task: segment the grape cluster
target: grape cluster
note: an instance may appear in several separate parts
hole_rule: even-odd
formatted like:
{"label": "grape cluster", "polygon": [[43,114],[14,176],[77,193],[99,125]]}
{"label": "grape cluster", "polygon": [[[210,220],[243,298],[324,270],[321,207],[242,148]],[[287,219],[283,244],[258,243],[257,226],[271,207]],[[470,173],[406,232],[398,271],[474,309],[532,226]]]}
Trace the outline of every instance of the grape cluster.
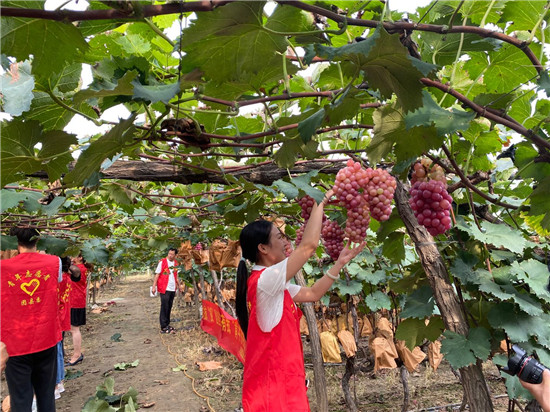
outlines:
{"label": "grape cluster", "polygon": [[328,255],[334,260],[338,258],[344,246],[344,230],[339,226],[338,222],[330,220],[326,220],[323,225],[321,235],[325,249]]}
{"label": "grape cluster", "polygon": [[296,232],[296,236],[295,245],[298,246],[301,242],[305,228],[305,223],[300,226],[300,227]]}
{"label": "grape cluster", "polygon": [[450,214],[452,198],[447,192],[445,183],[437,180],[432,180],[428,182],[415,182],[411,188],[410,193],[411,197],[409,202],[419,223],[426,227],[429,233],[434,236],[446,232],[451,226],[451,221]]}
{"label": "grape cluster", "polygon": [[429,180],[433,180],[440,181],[446,184],[447,183],[445,174],[443,168],[437,164],[433,164],[431,159],[424,158],[417,162],[413,166],[413,172],[411,178],[411,184],[418,182],[425,182]]}
{"label": "grape cluster", "polygon": [[347,217],[345,231],[345,235],[351,242],[358,243],[362,242],[365,239],[367,230],[370,222],[370,215],[368,206],[366,202],[360,206],[356,208],[347,211]]}
{"label": "grape cluster", "polygon": [[200,242],[198,242],[194,247],[195,250],[202,250],[203,248],[202,243]]}
{"label": "grape cluster", "polygon": [[385,221],[389,219],[392,210],[391,203],[395,192],[396,184],[396,180],[386,170],[380,169],[376,169],[372,171],[371,176],[366,189],[368,206],[372,217],[379,221]]}
{"label": "grape cluster", "polygon": [[352,242],[361,242],[365,237],[371,216],[379,221],[388,220],[391,213],[391,202],[393,198],[396,186],[396,181],[387,171],[380,169],[362,168],[361,164],[350,159],[345,167],[337,173],[334,189],[336,195],[341,204],[347,209],[347,218],[345,234]]}
{"label": "grape cluster", "polygon": [[298,202],[302,210],[301,215],[302,218],[307,222],[311,214],[312,209],[315,203],[314,199],[307,195],[298,200]]}

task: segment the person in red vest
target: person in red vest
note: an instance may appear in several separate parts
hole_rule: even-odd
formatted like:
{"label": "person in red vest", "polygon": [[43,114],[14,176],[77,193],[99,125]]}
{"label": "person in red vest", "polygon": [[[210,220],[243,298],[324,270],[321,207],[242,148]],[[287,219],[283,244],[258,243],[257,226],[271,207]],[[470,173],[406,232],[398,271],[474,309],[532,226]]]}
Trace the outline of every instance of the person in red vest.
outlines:
{"label": "person in red vest", "polygon": [[63,343],[64,333],[71,330],[70,317],[70,293],[72,286],[72,282],[78,282],[80,279],[80,270],[76,265],[72,265],[71,258],[67,256],[62,258],[62,281],[59,285],[58,293],[59,315],[62,333],[62,339],[57,345],[57,369],[55,395],[55,399],[60,398],[61,394],[65,390],[63,381],[65,377],[64,360],[64,350]]}
{"label": "person in red vest", "polygon": [[80,280],[76,282],[72,281],[71,285],[70,300],[70,320],[71,328],[70,328],[73,344],[73,353],[69,361],[65,366],[73,366],[83,361],[82,344],[82,337],[80,327],[86,324],[86,308],[87,286],[87,272],[88,268],[84,259],[81,254],[74,258],[72,263],[80,269]]}
{"label": "person in red vest", "polygon": [[179,283],[177,271],[178,262],[175,259],[178,252],[176,248],[170,248],[167,257],[163,259],[159,262],[155,271],[155,275],[152,288],[152,293],[156,294],[157,289],[160,294],[161,304],[159,320],[160,320],[161,333],[175,333],[175,329],[170,324],[170,317],[174,299],[176,292],[179,288]]}
{"label": "person in red vest", "polygon": [[33,391],[36,398],[38,411],[45,412],[55,411],[54,391],[57,368],[57,344],[61,339],[61,331],[58,313],[58,284],[62,279],[60,257],[37,252],[38,231],[33,228],[14,227],[9,234],[17,237],[19,254],[13,258],[0,261],[1,279],[0,291],[1,299],[1,339],[9,356],[6,363],[5,375],[10,395],[11,412],[30,412],[33,401]]}
{"label": "person in red vest", "polygon": [[[338,278],[341,269],[365,247],[365,241],[353,248],[348,244],[330,269],[310,287],[301,287],[289,282],[315,252],[319,243],[324,205],[333,194],[330,190],[320,205],[315,205],[305,228],[301,242],[287,259],[286,252],[290,243],[273,223],[263,220],[253,222],[244,227],[240,235],[240,242],[243,257],[237,269],[237,286],[236,307],[239,323],[247,340],[244,369],[242,396],[244,412],[283,411],[302,412],[310,410],[306,390],[306,383],[302,344],[300,334],[300,319],[303,314],[294,302],[314,302],[321,298]],[[250,276],[244,258],[254,263]]]}

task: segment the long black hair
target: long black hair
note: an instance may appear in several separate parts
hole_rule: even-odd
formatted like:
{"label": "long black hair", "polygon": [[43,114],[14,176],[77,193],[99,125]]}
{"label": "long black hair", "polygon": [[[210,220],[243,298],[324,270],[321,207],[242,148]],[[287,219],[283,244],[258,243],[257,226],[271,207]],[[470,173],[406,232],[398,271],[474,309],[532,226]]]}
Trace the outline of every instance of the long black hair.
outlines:
{"label": "long black hair", "polygon": [[245,337],[247,336],[248,322],[247,293],[247,283],[249,274],[244,258],[256,264],[259,244],[268,244],[270,235],[272,228],[272,223],[265,220],[258,220],[250,223],[242,229],[239,239],[243,258],[239,263],[237,270],[236,301],[236,311],[238,320]]}

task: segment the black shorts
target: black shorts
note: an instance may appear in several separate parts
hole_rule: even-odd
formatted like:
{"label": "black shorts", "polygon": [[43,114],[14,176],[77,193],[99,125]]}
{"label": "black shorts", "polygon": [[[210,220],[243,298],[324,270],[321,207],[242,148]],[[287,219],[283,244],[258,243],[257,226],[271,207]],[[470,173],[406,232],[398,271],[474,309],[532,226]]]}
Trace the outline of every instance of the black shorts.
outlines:
{"label": "black shorts", "polygon": [[86,324],[86,308],[71,308],[71,325],[74,326],[81,326]]}

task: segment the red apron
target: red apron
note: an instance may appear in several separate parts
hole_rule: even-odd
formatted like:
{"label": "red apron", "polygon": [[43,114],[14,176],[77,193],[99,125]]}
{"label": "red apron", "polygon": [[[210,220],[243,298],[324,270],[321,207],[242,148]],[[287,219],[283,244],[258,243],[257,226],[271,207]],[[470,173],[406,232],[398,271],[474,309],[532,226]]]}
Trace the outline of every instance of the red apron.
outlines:
{"label": "red apron", "polygon": [[71,308],[86,308],[87,286],[87,280],[86,276],[87,272],[87,268],[82,264],[75,265],[80,269],[81,275],[81,279],[77,282],[71,281],[70,304]]}
{"label": "red apron", "polygon": [[61,260],[56,256],[36,253],[22,253],[10,259],[2,260],[0,264],[1,276],[1,334],[0,338],[6,345],[7,351],[10,356],[16,356],[39,352],[54,346],[61,340],[61,332],[58,311],[58,280]]}
{"label": "red apron", "polygon": [[[161,259],[161,270],[159,278],[157,282],[157,288],[159,293],[164,294],[166,290],[169,280],[170,272],[170,267],[168,266],[168,262],[167,258]],[[177,288],[177,276],[178,276],[176,267],[178,266],[178,261],[174,260],[173,272],[176,283]]]}
{"label": "red apron", "polygon": [[300,309],[296,307],[288,291],[284,291],[284,301],[282,317],[278,325],[269,333],[262,332],[257,321],[256,303],[257,299],[257,283],[262,271],[252,271],[248,281],[247,299],[250,310],[245,361],[242,397],[244,412],[305,412],[310,410],[306,392],[304,363],[302,343],[300,335],[300,320],[302,313]]}

